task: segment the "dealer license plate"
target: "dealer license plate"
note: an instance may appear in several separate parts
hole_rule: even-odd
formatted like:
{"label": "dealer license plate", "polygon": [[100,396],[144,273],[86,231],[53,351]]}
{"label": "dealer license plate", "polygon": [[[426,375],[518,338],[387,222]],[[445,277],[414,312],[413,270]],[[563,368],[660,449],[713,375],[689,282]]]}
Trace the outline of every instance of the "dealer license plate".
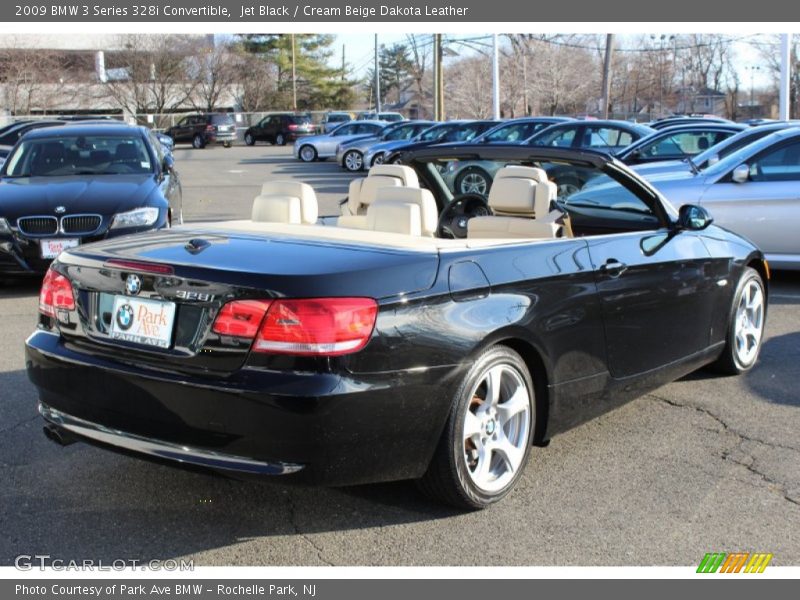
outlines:
{"label": "dealer license plate", "polygon": [[64,250],[76,247],[80,244],[80,240],[77,238],[65,238],[61,239],[44,239],[40,240],[40,244],[41,254],[43,259],[54,259]]}
{"label": "dealer license plate", "polygon": [[110,334],[113,339],[159,348],[170,348],[172,335],[176,307],[175,303],[163,301],[135,298],[124,296],[115,296],[112,314]]}

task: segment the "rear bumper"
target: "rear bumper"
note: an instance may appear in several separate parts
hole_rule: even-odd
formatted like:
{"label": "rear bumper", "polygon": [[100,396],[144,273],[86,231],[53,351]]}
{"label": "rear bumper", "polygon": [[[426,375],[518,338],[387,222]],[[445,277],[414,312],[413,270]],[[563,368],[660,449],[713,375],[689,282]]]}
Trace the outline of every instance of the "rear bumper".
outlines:
{"label": "rear bumper", "polygon": [[219,469],[287,475],[304,482],[328,485],[344,485],[421,477],[430,460],[449,411],[450,367],[417,372],[382,373],[374,376],[344,377],[338,374],[281,372],[245,368],[226,377],[190,375],[144,368],[116,362],[101,354],[88,354],[75,348],[53,333],[38,329],[26,342],[26,365],[29,377],[38,389],[45,419],[89,440],[154,457]]}

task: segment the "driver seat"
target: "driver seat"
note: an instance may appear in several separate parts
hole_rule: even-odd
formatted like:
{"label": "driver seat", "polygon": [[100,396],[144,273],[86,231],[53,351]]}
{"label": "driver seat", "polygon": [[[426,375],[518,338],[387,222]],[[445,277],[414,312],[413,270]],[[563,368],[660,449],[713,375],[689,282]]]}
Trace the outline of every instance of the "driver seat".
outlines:
{"label": "driver seat", "polygon": [[546,172],[540,168],[517,166],[508,166],[498,170],[488,196],[488,205],[494,211],[494,216],[481,216],[470,219],[467,224],[467,238],[518,239],[543,239],[563,237],[565,234],[563,225],[556,221],[563,215],[560,211],[550,211],[551,202],[557,198],[557,186],[547,178]]}

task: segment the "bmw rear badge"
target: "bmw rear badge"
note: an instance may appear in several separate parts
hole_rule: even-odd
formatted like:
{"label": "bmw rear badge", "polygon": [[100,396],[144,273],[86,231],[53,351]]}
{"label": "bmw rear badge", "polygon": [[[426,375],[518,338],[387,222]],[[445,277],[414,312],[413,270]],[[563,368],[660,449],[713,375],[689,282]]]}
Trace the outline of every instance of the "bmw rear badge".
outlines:
{"label": "bmw rear badge", "polygon": [[126,292],[130,295],[136,295],[140,292],[141,288],[141,281],[140,277],[134,274],[129,274],[126,280],[125,286]]}
{"label": "bmw rear badge", "polygon": [[128,304],[123,304],[118,310],[116,317],[118,327],[123,331],[127,331],[132,326],[134,318],[134,312],[132,307]]}
{"label": "bmw rear badge", "polygon": [[55,206],[54,212],[57,214],[64,214],[66,211],[66,207],[64,206],[57,206],[56,208]]}

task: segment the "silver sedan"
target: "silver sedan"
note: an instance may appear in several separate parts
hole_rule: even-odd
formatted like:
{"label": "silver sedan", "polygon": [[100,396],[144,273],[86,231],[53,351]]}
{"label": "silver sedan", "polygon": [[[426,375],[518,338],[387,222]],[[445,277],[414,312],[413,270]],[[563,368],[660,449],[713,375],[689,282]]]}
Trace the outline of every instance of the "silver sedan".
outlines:
{"label": "silver sedan", "polygon": [[388,124],[383,121],[375,121],[363,120],[361,121],[352,121],[341,125],[328,134],[299,138],[295,143],[293,149],[293,156],[305,162],[311,162],[315,160],[329,158],[336,155],[336,148],[340,143],[363,137],[375,136]]}
{"label": "silver sedan", "polygon": [[[748,238],[761,248],[771,265],[778,269],[800,270],[800,151],[800,129],[792,128],[773,133],[729,155],[718,163],[695,173],[677,172],[658,174],[645,178],[674,205],[699,204],[708,210],[717,224]],[[567,204],[587,203],[599,208],[615,206],[619,201],[615,194],[616,184],[592,185],[568,198]]]}

